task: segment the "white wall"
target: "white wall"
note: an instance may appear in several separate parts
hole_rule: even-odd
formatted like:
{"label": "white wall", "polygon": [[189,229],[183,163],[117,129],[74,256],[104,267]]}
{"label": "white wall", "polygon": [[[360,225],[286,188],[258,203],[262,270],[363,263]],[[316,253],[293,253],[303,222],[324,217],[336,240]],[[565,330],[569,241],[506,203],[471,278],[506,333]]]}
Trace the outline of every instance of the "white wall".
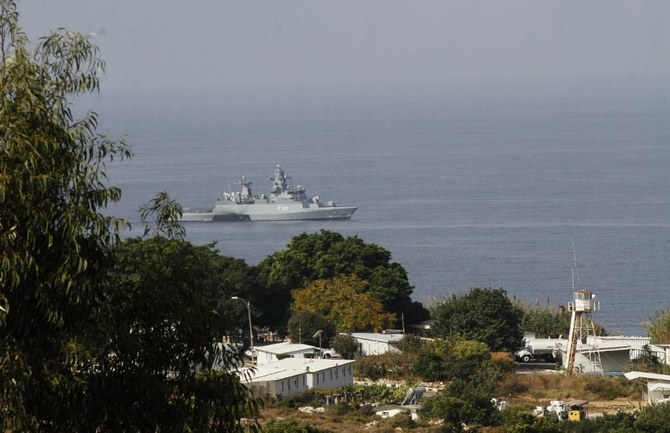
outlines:
{"label": "white wall", "polygon": [[267,380],[255,381],[251,383],[250,387],[254,396],[260,396],[268,394],[272,396],[285,396],[298,394],[302,394],[308,390],[306,374],[299,374],[294,376],[271,380]]}
{"label": "white wall", "polygon": [[383,354],[389,352],[399,352],[399,349],[392,345],[387,342],[370,340],[360,338],[356,338],[359,344],[359,352],[362,356],[377,355]]}
{"label": "white wall", "polygon": [[307,382],[309,388],[326,389],[338,388],[349,384],[353,384],[353,363],[342,365],[340,365],[314,372],[307,372]]}

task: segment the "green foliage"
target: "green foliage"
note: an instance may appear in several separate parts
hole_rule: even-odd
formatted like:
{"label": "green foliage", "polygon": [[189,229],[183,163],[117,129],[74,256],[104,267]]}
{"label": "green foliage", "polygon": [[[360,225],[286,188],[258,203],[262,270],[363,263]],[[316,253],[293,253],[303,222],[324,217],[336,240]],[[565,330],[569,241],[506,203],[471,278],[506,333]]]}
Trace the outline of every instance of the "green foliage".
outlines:
{"label": "green foliage", "polygon": [[302,394],[297,394],[277,397],[276,406],[285,408],[296,409],[302,406],[315,405],[320,405],[315,394],[311,392],[306,392]]}
{"label": "green foliage", "polygon": [[412,369],[418,376],[427,381],[446,381],[450,376],[450,372],[446,369],[445,360],[441,355],[430,349],[424,349],[419,352],[416,357],[413,364]]}
{"label": "green foliage", "polygon": [[398,347],[402,352],[413,353],[418,353],[421,349],[423,347],[423,343],[422,339],[418,336],[410,334],[406,334],[400,339]]}
{"label": "green foliage", "polygon": [[468,340],[475,340],[485,343],[493,351],[499,351],[514,352],[522,346],[523,335],[520,326],[522,311],[512,303],[503,289],[473,288],[468,293],[461,295],[455,295],[433,306],[431,310],[431,315],[433,322],[431,329],[433,336],[442,338],[459,335]]}
{"label": "green foliage", "polygon": [[264,425],[263,430],[264,433],[330,433],[331,431],[313,426],[307,423],[300,422],[295,420],[287,419],[283,420],[275,419]]}
{"label": "green foliage", "polygon": [[189,426],[196,430],[239,431],[238,418],[244,414],[255,414],[256,405],[234,371],[240,360],[235,352],[216,344],[233,328],[226,320],[220,300],[229,298],[230,289],[224,286],[222,276],[229,261],[219,256],[211,245],[195,246],[186,241],[155,237],[148,239],[131,238],[117,245],[115,252],[116,261],[111,273],[105,309],[99,318],[100,347],[99,360],[90,379],[93,388],[91,398],[95,406],[96,420],[91,426],[112,430],[120,429],[140,431],[171,430],[178,425]]}
{"label": "green foliage", "polygon": [[18,27],[18,15],[13,1],[0,0],[0,281],[0,431],[78,432],[91,431],[242,431],[238,420],[255,414],[258,407],[234,371],[238,358],[219,342],[228,328],[220,298],[228,293],[224,276],[225,260],[208,247],[195,247],[178,239],[184,232],[173,217],[179,206],[163,194],[145,208],[141,219],[156,218],[156,234],[177,238],[120,241],[120,231],[126,226],[125,221],[105,216],[102,209],[120,199],[120,188],[107,186],[105,163],[132,155],[128,146],[97,133],[97,115],[90,111],[80,116],[72,109],[76,96],[98,90],[98,75],[105,67],[89,37],[61,29],[40,40],[32,56],[27,50],[28,40]]}
{"label": "green foliage", "polygon": [[670,403],[666,402],[645,407],[639,414],[634,424],[635,432],[644,433],[670,433]]}
{"label": "green foliage", "polygon": [[424,346],[417,355],[413,365],[413,371],[422,378],[429,381],[443,381],[458,378],[474,378],[481,379],[493,365],[489,351],[486,345],[479,342],[459,339],[457,338],[443,341],[435,341]]}
{"label": "green foliage", "polygon": [[562,431],[572,433],[626,433],[640,431],[635,429],[635,424],[636,414],[619,412],[615,414],[605,414],[601,416],[585,419],[578,423],[564,423]]}
{"label": "green foliage", "polygon": [[307,311],[317,313],[324,316],[333,323],[338,332],[367,331],[381,331],[393,321],[393,315],[385,312],[381,303],[370,294],[363,292],[367,282],[354,275],[343,275],[327,280],[316,280],[310,283],[305,287],[292,292],[293,302],[292,311]]}
{"label": "green foliage", "polygon": [[126,145],[96,133],[97,115],[91,111],[77,118],[71,107],[76,96],[98,90],[98,74],[105,66],[88,36],[60,30],[40,40],[33,53],[29,53],[27,37],[21,32],[14,1],[0,0],[0,282],[0,431],[63,431],[76,429],[86,404],[83,394],[87,382],[80,366],[92,363],[90,343],[98,338],[89,326],[96,321],[103,275],[110,258],[109,249],[125,222],[102,214],[102,208],[120,199],[120,188],[106,186],[105,162],[129,157],[131,153]]}
{"label": "green foliage", "polygon": [[599,376],[584,376],[584,389],[600,399],[611,400],[621,397],[629,397],[637,392],[635,384],[629,381],[623,376],[597,377]]}
{"label": "green foliage", "polygon": [[666,344],[670,343],[670,306],[657,312],[646,321],[642,323],[643,327],[647,330],[649,336],[652,344]]}
{"label": "green foliage", "polygon": [[[320,314],[306,311],[296,311],[291,317],[288,323],[288,329],[292,344],[300,342],[318,347],[327,344],[335,335],[335,328],[332,322]],[[321,329],[322,332],[320,337],[314,337],[315,333]]]}
{"label": "green foliage", "polygon": [[263,313],[265,324],[276,326],[283,326],[287,319],[292,290],[307,286],[311,281],[332,279],[338,276],[354,274],[367,282],[363,292],[369,293],[382,303],[385,310],[396,314],[396,320],[400,320],[400,313],[405,313],[406,322],[418,322],[427,318],[427,311],[419,304],[410,299],[413,289],[409,283],[406,272],[399,264],[390,262],[391,253],[378,245],[366,243],[356,236],[344,238],[340,233],[323,230],[317,233],[310,234],[304,233],[293,238],[287,248],[264,259],[258,266],[260,281],[263,287],[254,296],[264,299],[268,307]]}
{"label": "green foliage", "polygon": [[416,422],[412,419],[410,411],[405,411],[395,415],[392,419],[392,427],[396,429],[402,429],[400,430],[410,429],[408,430],[414,429],[418,426]]}
{"label": "green foliage", "polygon": [[444,420],[445,424],[450,426],[451,431],[460,432],[464,424],[472,427],[476,425],[483,426],[493,426],[498,425],[500,414],[494,406],[491,400],[492,396],[485,394],[472,393],[467,395],[456,396],[443,392],[436,396],[425,398],[420,413],[421,419],[436,420]]}
{"label": "green foliage", "polygon": [[402,379],[410,379],[416,376],[413,366],[416,355],[408,353],[389,352],[379,355],[371,355],[358,358],[354,365],[356,377],[364,377],[372,380],[376,380],[385,378]]}
{"label": "green foliage", "polygon": [[358,344],[357,340],[349,335],[343,334],[339,334],[334,337],[330,340],[330,345],[335,351],[341,355],[346,359],[353,359],[354,355],[358,350]]}
{"label": "green foliage", "polygon": [[517,301],[516,306],[521,309],[523,314],[520,325],[522,332],[534,332],[537,338],[543,338],[556,337],[560,335],[567,336],[569,332],[570,322],[570,316],[566,311],[565,307],[561,306],[555,309],[552,305],[539,306],[539,304],[534,307],[524,302]]}
{"label": "green foliage", "polygon": [[152,232],[155,237],[161,236],[178,239],[183,239],[185,235],[185,230],[180,221],[182,214],[182,207],[175,201],[171,199],[166,191],[158,193],[149,203],[140,208],[140,218],[145,227],[144,230],[144,237]]}
{"label": "green foliage", "polygon": [[649,345],[644,345],[642,349],[642,353],[636,358],[629,363],[628,370],[631,371],[639,371],[663,374],[670,370],[666,364],[660,362],[659,357],[654,353]]}
{"label": "green foliage", "polygon": [[510,433],[563,433],[570,423],[558,421],[557,417],[553,416],[538,417],[540,418],[535,417],[521,418],[518,423],[508,427],[506,431]]}

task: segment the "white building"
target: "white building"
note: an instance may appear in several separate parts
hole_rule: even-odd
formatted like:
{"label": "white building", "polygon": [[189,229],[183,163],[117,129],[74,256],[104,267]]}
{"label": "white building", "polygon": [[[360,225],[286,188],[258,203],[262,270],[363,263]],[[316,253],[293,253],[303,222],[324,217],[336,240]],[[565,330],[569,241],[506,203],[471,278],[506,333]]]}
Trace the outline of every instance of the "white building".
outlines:
{"label": "white building", "polygon": [[[624,371],[629,362],[639,357],[643,352],[643,346],[648,345],[653,354],[657,356],[660,362],[667,362],[668,356],[668,349],[662,345],[650,345],[650,337],[634,336],[622,336],[589,336],[586,343],[578,342],[575,357],[575,367],[580,371],[586,373],[619,373]],[[564,367],[567,367],[567,352],[562,349]]]}
{"label": "white building", "polygon": [[304,344],[296,344],[288,342],[283,342],[275,344],[255,347],[257,364],[259,365],[275,362],[283,358],[300,358],[313,357],[317,349],[316,347]]}
{"label": "white building", "polygon": [[404,334],[398,334],[366,333],[352,333],[351,336],[358,341],[359,347],[358,354],[362,356],[374,355],[378,355],[390,352],[400,352],[398,345]]}
{"label": "white building", "polygon": [[275,362],[259,365],[255,371],[251,370],[244,371],[250,377],[242,379],[251,388],[253,395],[258,396],[268,394],[272,396],[283,396],[303,393],[309,389],[331,389],[340,388],[349,384],[353,384],[353,360],[308,359],[304,358],[286,358]]}
{"label": "white building", "polygon": [[649,404],[659,403],[661,402],[670,401],[670,375],[632,371],[624,374],[626,378],[632,381],[635,380],[644,383],[646,386],[643,391],[643,395]]}
{"label": "white building", "polygon": [[[608,373],[619,373],[624,371],[630,360],[630,346],[624,345],[600,345],[578,344],[575,352],[574,367],[576,371],[583,373],[601,374]],[[567,354],[564,350],[562,354],[565,368],[567,363]]]}

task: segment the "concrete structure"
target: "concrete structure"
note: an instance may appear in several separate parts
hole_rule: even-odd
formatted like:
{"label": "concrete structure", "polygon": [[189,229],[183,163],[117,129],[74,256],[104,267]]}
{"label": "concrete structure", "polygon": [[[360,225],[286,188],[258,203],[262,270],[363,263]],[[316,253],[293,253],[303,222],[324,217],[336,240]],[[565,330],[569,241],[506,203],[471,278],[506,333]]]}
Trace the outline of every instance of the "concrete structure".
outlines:
{"label": "concrete structure", "polygon": [[286,358],[278,361],[261,365],[255,370],[245,370],[243,380],[250,388],[255,396],[268,395],[276,397],[303,393],[310,389],[331,389],[340,388],[349,384],[353,384],[353,360],[339,360],[292,358]]}
{"label": "concrete structure", "polygon": [[398,344],[404,335],[402,334],[365,333],[352,333],[351,336],[357,340],[359,344],[359,348],[358,353],[360,356],[377,355],[383,354],[389,352],[400,352]]}
{"label": "concrete structure", "polygon": [[[624,371],[630,360],[630,346],[624,345],[601,345],[581,344],[576,347],[574,354],[573,368],[575,372],[595,374],[620,373]],[[569,355],[564,351],[562,355],[564,358]]]}
{"label": "concrete structure", "polygon": [[258,366],[278,361],[283,358],[300,358],[313,357],[317,349],[316,347],[304,344],[295,344],[288,342],[279,343],[265,346],[256,346],[256,358]]}
{"label": "concrete structure", "polygon": [[[643,346],[648,345],[651,351],[662,363],[666,363],[670,354],[670,345],[650,345],[650,337],[634,336],[589,336],[585,343],[578,342],[576,349],[574,364],[575,370],[586,373],[622,373],[626,368],[629,362],[636,359],[643,354]],[[562,354],[564,361],[568,355],[564,348]],[[599,355],[600,360],[594,356],[596,350]]]}
{"label": "concrete structure", "polygon": [[652,352],[658,356],[660,362],[666,364],[670,364],[670,344],[657,344],[655,345],[651,345]]}
{"label": "concrete structure", "polygon": [[651,404],[670,401],[670,375],[632,371],[624,374],[626,378],[632,381],[637,381],[642,383],[646,386],[643,389],[643,398],[646,398],[647,403]]}

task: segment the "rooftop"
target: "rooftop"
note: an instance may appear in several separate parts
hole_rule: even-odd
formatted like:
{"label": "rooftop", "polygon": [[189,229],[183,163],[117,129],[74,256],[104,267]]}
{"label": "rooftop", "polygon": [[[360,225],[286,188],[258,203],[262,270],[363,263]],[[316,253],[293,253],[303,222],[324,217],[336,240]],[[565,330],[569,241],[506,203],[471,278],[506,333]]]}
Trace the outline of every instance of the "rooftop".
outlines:
{"label": "rooftop", "polygon": [[317,348],[313,346],[304,344],[296,344],[288,342],[279,343],[263,346],[257,346],[254,348],[258,351],[279,355],[301,352],[308,352],[316,350]]}
{"label": "rooftop", "polygon": [[313,373],[339,366],[349,365],[355,362],[352,360],[346,360],[291,358],[286,358],[278,361],[258,366],[255,371],[245,370],[244,373],[251,373],[251,378],[250,382],[277,380],[296,376],[307,373]]}

